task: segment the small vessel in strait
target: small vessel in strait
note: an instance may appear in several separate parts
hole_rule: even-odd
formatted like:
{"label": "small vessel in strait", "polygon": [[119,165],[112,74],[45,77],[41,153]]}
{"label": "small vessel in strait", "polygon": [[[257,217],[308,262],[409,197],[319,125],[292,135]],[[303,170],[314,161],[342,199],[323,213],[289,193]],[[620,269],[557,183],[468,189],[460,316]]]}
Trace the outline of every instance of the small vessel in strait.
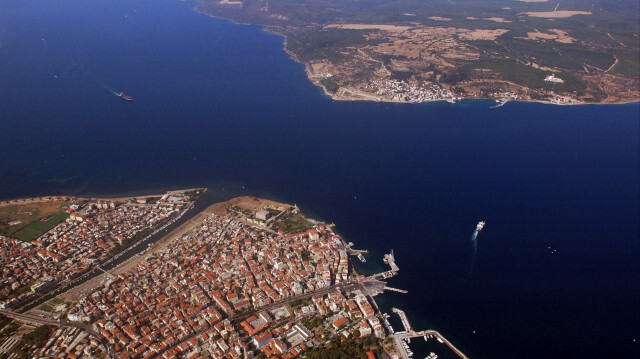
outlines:
{"label": "small vessel in strait", "polygon": [[122,92],[119,93],[119,97],[120,97],[125,100],[128,101],[133,101],[133,98],[131,96],[127,95]]}
{"label": "small vessel in strait", "polygon": [[483,231],[481,230],[483,229],[485,225],[485,221],[481,221],[477,224],[476,231],[477,232]]}

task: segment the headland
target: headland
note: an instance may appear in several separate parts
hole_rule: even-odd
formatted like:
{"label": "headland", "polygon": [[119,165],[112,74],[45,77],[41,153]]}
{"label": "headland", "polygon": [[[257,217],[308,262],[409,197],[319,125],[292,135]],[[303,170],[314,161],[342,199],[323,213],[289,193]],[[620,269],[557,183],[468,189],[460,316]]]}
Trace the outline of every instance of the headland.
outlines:
{"label": "headland", "polygon": [[507,0],[480,4],[470,0],[421,3],[399,0],[384,3],[305,0],[301,2],[286,1],[277,3],[254,0],[225,1],[200,0],[196,10],[209,15],[230,19],[239,23],[263,25],[267,31],[283,35],[285,39],[285,49],[294,60],[305,65],[307,78],[335,100],[416,103],[470,99],[491,99],[503,104],[509,101],[539,102],[559,105],[633,102],[640,100],[640,44],[638,22],[630,12],[615,12],[574,4],[571,9],[562,9],[554,3]]}

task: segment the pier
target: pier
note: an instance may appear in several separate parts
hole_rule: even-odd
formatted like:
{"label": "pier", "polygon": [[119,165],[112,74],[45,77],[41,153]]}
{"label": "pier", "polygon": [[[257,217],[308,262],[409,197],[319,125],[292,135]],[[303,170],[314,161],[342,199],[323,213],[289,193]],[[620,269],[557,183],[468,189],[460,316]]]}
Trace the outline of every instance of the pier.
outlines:
{"label": "pier", "polygon": [[349,242],[349,244],[347,246],[348,253],[353,256],[357,256],[357,257],[362,263],[366,263],[366,259],[364,258],[364,254],[368,254],[370,252],[367,250],[361,250],[353,249],[350,247],[354,244],[351,242]]}
{"label": "pier", "polygon": [[364,258],[364,254],[368,254],[370,252],[367,250],[358,250],[348,247],[348,253],[353,256],[357,256],[357,257],[362,263],[366,263],[366,259]]}
{"label": "pier", "polygon": [[364,254],[368,254],[370,252],[367,250],[358,250],[349,248],[349,254],[352,255]]}
{"label": "pier", "polygon": [[448,346],[459,358],[464,359],[469,359],[465,354],[458,349],[440,333],[434,330],[423,330],[425,331],[413,332],[408,332],[398,333],[397,331],[394,337],[398,337],[401,339],[406,339],[420,337],[424,337],[433,336],[444,344]]}
{"label": "pier", "polygon": [[398,274],[397,273],[393,271],[386,271],[388,272],[377,273],[365,278],[364,281],[373,281],[385,279],[393,277]]}
{"label": "pier", "polygon": [[393,291],[400,293],[407,294],[408,292],[407,290],[399,289],[386,286],[385,286],[384,290],[388,290]]}
{"label": "pier", "polygon": [[[393,250],[391,252],[384,255],[383,260],[384,263],[390,265],[391,269],[387,271],[371,275],[365,278],[364,281],[376,281],[389,278],[396,276],[398,271],[399,271],[399,267],[396,265]],[[350,250],[351,255],[359,255],[359,259],[362,253],[368,253],[368,251],[355,251],[359,254],[354,254],[354,250]],[[365,262],[364,258],[361,258],[361,261]],[[404,293],[403,291],[397,290],[398,292]]]}
{"label": "pier", "polygon": [[413,329],[405,312],[401,310],[396,308],[392,308],[393,312],[399,315],[406,332],[413,332]]}
{"label": "pier", "polygon": [[409,320],[404,311],[396,308],[392,308],[393,312],[399,315],[405,330],[402,332],[397,332],[391,335],[395,342],[398,351],[401,358],[408,359],[411,355],[407,353],[405,341],[408,341],[412,338],[422,337],[426,340],[430,337],[435,337],[440,342],[446,345],[461,359],[469,359],[464,353],[457,348],[441,334],[434,330],[414,331]]}
{"label": "pier", "polygon": [[389,265],[391,269],[392,272],[396,272],[399,271],[399,267],[396,265],[395,260],[394,253],[392,249],[390,252],[390,253],[384,255],[383,260],[384,263]]}

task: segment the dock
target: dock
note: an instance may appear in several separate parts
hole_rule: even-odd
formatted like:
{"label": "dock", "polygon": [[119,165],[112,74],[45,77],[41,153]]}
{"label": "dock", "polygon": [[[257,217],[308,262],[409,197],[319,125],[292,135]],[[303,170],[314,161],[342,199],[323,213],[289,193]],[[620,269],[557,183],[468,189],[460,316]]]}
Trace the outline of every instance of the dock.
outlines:
{"label": "dock", "polygon": [[395,258],[393,250],[391,250],[390,253],[384,255],[383,260],[384,263],[389,265],[391,269],[392,272],[396,272],[399,271],[399,267],[397,266],[395,262]]}
{"label": "dock", "polygon": [[386,286],[385,286],[384,290],[388,290],[393,291],[400,293],[407,294],[408,292],[407,290],[399,289]]}
{"label": "dock", "polygon": [[370,252],[367,250],[361,250],[353,249],[350,247],[354,244],[351,242],[349,242],[349,244],[347,246],[348,253],[353,256],[357,256],[357,257],[362,263],[366,263],[366,258],[365,260],[364,254],[368,254]]}
{"label": "dock", "polygon": [[406,332],[411,333],[409,332],[413,332],[413,329],[405,312],[397,308],[392,308],[393,312],[399,315]]}
{"label": "dock", "polygon": [[367,254],[370,252],[367,250],[361,250],[353,249],[349,248],[349,254],[354,255],[363,254]]}
{"label": "dock", "polygon": [[397,336],[402,339],[411,338],[422,337],[426,337],[433,336],[440,342],[448,346],[459,358],[464,359],[469,359],[464,353],[457,348],[441,334],[434,330],[424,330],[424,331],[408,333],[397,333],[393,336]]}
{"label": "dock", "polygon": [[410,352],[407,353],[405,341],[408,341],[412,338],[422,337],[426,340],[430,337],[434,337],[441,343],[446,345],[461,359],[469,359],[464,353],[457,348],[441,334],[434,330],[414,331],[405,312],[396,308],[392,308],[393,312],[399,315],[405,330],[402,332],[397,332],[391,335],[394,339],[401,358],[406,359],[410,358]]}

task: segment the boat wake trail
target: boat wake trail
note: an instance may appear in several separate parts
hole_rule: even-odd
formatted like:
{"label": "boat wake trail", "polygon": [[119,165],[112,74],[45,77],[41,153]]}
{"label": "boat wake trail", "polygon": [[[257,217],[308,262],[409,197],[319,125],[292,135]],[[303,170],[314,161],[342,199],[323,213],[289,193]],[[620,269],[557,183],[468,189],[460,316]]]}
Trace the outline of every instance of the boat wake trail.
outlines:
{"label": "boat wake trail", "polygon": [[78,66],[74,61],[73,66],[78,68],[84,77],[91,80],[107,91],[111,93],[116,96],[120,97],[120,94],[110,87],[103,81],[95,76],[91,71],[85,68],[82,64],[78,64]]}
{"label": "boat wake trail", "polygon": [[476,230],[471,237],[471,239],[473,246],[473,250],[470,267],[468,272],[463,282],[464,283],[466,283],[471,276],[473,271],[476,256],[477,252],[477,238],[479,233],[480,232]]}
{"label": "boat wake trail", "polygon": [[470,274],[471,274],[475,261],[477,250],[477,237],[479,233],[480,232],[476,231],[472,234],[471,240],[473,244],[473,252],[470,270]]}

